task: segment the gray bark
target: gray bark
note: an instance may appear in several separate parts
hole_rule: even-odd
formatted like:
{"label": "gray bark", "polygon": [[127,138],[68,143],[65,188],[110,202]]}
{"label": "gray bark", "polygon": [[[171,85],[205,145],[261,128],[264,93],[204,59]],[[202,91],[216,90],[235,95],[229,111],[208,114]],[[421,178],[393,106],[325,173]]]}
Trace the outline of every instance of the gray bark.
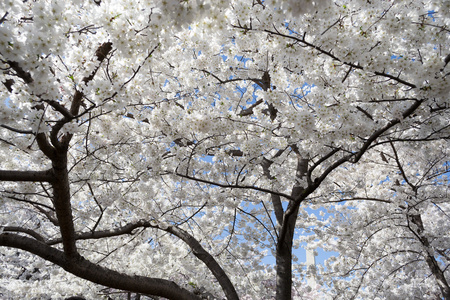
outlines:
{"label": "gray bark", "polygon": [[[305,189],[296,183],[292,190],[291,197],[297,200],[290,202],[283,217],[283,222],[278,235],[278,242],[276,250],[276,270],[277,274],[276,283],[276,300],[292,300],[292,257],[293,239],[295,231],[295,227],[298,215],[299,207],[299,202],[303,201],[301,197]],[[306,176],[308,168],[308,160],[301,157],[299,153],[297,153],[297,164],[296,179],[300,180]]]}
{"label": "gray bark", "polygon": [[443,299],[450,300],[450,287],[448,282],[436,259],[432,253],[431,249],[431,245],[427,237],[423,236],[424,228],[421,216],[420,214],[410,214],[408,220],[416,226],[416,230],[411,229],[420,241],[425,249],[425,260],[431,272],[435,278],[441,292]]}

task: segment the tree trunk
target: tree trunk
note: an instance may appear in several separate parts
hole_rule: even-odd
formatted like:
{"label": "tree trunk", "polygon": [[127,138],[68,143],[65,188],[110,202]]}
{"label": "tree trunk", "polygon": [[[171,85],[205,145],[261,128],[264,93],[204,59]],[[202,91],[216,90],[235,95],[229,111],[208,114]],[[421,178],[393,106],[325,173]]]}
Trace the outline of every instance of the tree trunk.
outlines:
{"label": "tree trunk", "polygon": [[55,180],[51,182],[53,190],[53,202],[60,229],[64,251],[67,256],[75,256],[77,252],[74,226],[72,212],[69,177],[67,167],[67,160],[66,151],[61,154],[58,153],[57,158],[52,160],[53,165],[53,169],[55,176]]}
{"label": "tree trunk", "polygon": [[295,225],[298,213],[298,207],[293,214],[288,217],[288,221],[287,219],[282,226],[287,226],[286,234],[284,236],[283,240],[279,239],[276,251],[276,270],[277,274],[276,283],[276,300],[292,300],[292,254],[293,238],[295,230]]}
{"label": "tree trunk", "polygon": [[291,192],[291,196],[297,202],[291,201],[289,204],[285,212],[284,212],[282,225],[279,231],[278,242],[276,252],[276,269],[277,273],[276,286],[276,300],[292,300],[292,255],[293,239],[295,231],[295,227],[299,209],[299,205],[302,201],[301,196],[305,190],[302,186],[301,180],[306,176],[308,168],[308,159],[303,159],[295,146],[293,148],[297,155],[297,159],[296,182]]}

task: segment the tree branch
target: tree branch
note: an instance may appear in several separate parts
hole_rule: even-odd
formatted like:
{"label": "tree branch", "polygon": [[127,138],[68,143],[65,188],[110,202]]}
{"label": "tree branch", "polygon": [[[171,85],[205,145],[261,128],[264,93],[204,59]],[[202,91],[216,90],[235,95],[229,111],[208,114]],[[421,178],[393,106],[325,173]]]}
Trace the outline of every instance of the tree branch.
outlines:
{"label": "tree branch", "polygon": [[9,233],[2,233],[0,236],[0,246],[11,247],[24,250],[36,255],[61,267],[68,272],[82,278],[98,284],[122,290],[126,290],[138,293],[153,295],[175,300],[199,300],[201,299],[189,291],[181,287],[172,281],[158,278],[152,278],[136,275],[132,276],[115,271],[95,264],[85,259],[81,256],[71,257],[66,256],[64,252],[36,240],[27,237]]}
{"label": "tree branch", "polygon": [[0,127],[4,128],[17,133],[24,134],[33,134],[32,130],[22,130],[11,127],[7,125],[1,124]]}
{"label": "tree branch", "polygon": [[[305,37],[299,38],[293,35],[284,34],[275,29],[275,31],[266,29],[262,30],[262,31],[268,33],[290,39],[309,47],[314,49],[323,54],[352,68],[364,70],[364,67],[353,63],[343,61],[329,51],[327,51],[313,44],[306,41]],[[407,86],[411,88],[416,88],[417,86],[404,80],[400,79],[400,78],[383,72],[379,72],[375,71],[374,74],[378,76],[385,77],[394,80]],[[259,29],[246,28],[239,25],[232,25],[233,27],[246,30],[260,31]]]}
{"label": "tree branch", "polygon": [[[387,123],[384,127],[383,127],[373,133],[367,140],[361,148],[357,153],[354,158],[354,163],[358,162],[362,156],[373,142],[382,134],[394,126],[401,122],[401,120],[399,119],[394,119]],[[423,102],[423,100],[416,100],[409,108],[402,113],[402,117],[403,119],[411,115]]]}
{"label": "tree branch", "polygon": [[252,115],[253,113],[253,109],[260,104],[264,102],[263,101],[262,99],[259,99],[249,107],[245,109],[241,110],[241,112],[237,115],[242,116]]}
{"label": "tree branch", "polygon": [[10,67],[15,71],[17,76],[21,78],[27,84],[29,84],[33,82],[33,78],[32,78],[30,73],[25,71],[21,68],[17,62],[8,60],[7,62]]}
{"label": "tree branch", "polygon": [[33,237],[37,240],[41,242],[45,242],[45,239],[39,234],[33,230],[15,226],[6,226],[2,229],[6,232],[18,232],[25,233]]}
{"label": "tree branch", "polygon": [[414,192],[417,192],[417,186],[413,185],[408,178],[403,168],[399,157],[396,149],[393,142],[391,141],[389,141],[395,158],[395,161],[403,178],[405,181],[411,188]]}
{"label": "tree branch", "polygon": [[[119,228],[112,230],[99,231],[90,233],[91,232],[82,233],[76,235],[75,239],[80,240],[93,239],[97,239],[122,235],[127,234],[133,234],[133,231],[138,228],[154,228],[162,230],[172,234],[180,239],[188,245],[192,250],[194,255],[204,263],[213,274],[218,281],[227,297],[230,300],[238,300],[239,298],[235,289],[228,276],[213,257],[212,255],[208,253],[194,237],[184,230],[175,226],[162,227],[147,221],[142,220],[135,223],[131,223]],[[47,242],[48,245],[53,245],[61,242],[61,239],[57,239]]]}
{"label": "tree branch", "polygon": [[66,108],[57,101],[53,100],[41,100],[47,103],[51,106],[57,111],[61,113],[67,120],[72,120],[74,117],[67,108]]}
{"label": "tree branch", "polygon": [[178,173],[174,174],[184,178],[196,181],[225,188],[248,189],[254,190],[267,193],[272,194],[278,195],[285,198],[289,200],[293,200],[295,199],[291,196],[287,194],[267,189],[254,186],[241,185],[235,184],[223,184],[199,178],[184,174]]}
{"label": "tree branch", "polygon": [[4,170],[0,170],[0,181],[24,182],[52,182],[55,178],[52,169],[44,171],[16,171]]}
{"label": "tree branch", "polygon": [[[384,126],[373,133],[362,146],[359,151],[350,154],[341,158],[335,162],[324,171],[320,176],[315,179],[313,183],[308,185],[304,190],[295,197],[295,201],[291,202],[287,209],[285,213],[285,219],[296,213],[302,201],[317,189],[320,185],[331,172],[341,165],[346,162],[357,163],[366,152],[375,140],[385,132],[396,125],[402,121],[399,119],[393,119]],[[411,115],[423,102],[423,100],[416,100],[408,109],[403,112],[402,117],[405,118]],[[338,151],[333,150],[328,154],[324,157],[330,157]],[[284,238],[285,231],[280,232],[280,239]],[[314,167],[318,166],[316,164]]]}
{"label": "tree branch", "polygon": [[[424,257],[427,264],[430,270],[435,278],[444,299],[450,299],[450,287],[444,273],[441,269],[434,255],[432,247],[428,239],[424,234],[425,230],[423,224],[423,222],[420,213],[414,213],[408,212],[408,226],[411,232],[416,236],[423,246],[425,251]],[[410,225],[411,222],[416,226],[416,230],[413,230]]]}
{"label": "tree branch", "polygon": [[[281,198],[279,195],[271,194],[272,205],[273,205],[275,215],[277,222],[278,225],[281,226],[283,222],[283,209],[282,205]],[[263,169],[263,173],[267,179],[271,180],[273,177],[270,173],[269,167],[273,164],[273,161],[263,158],[263,163],[262,161],[261,165]]]}
{"label": "tree branch", "polygon": [[41,132],[36,135],[36,140],[39,148],[48,158],[53,159],[56,155],[56,150],[49,142],[45,133]]}
{"label": "tree branch", "polygon": [[169,226],[165,231],[171,233],[179,238],[185,242],[192,250],[194,255],[203,262],[214,275],[219,282],[228,300],[238,300],[239,298],[235,289],[229,278],[225,272],[220,266],[211,254],[208,253],[195,238],[185,231],[177,227],[173,226]]}
{"label": "tree branch", "polygon": [[6,12],[0,20],[0,25],[5,21],[8,14],[8,12]]}
{"label": "tree branch", "polygon": [[[103,62],[103,61],[112,49],[112,43],[110,42],[106,42],[99,46],[99,47],[96,51],[95,55],[100,63]],[[79,109],[81,105],[83,94],[82,92],[77,90],[74,95],[72,101],[70,112],[73,116],[77,115],[79,111]],[[82,80],[85,84],[92,80],[94,77],[99,68],[97,66],[89,76],[83,78]]]}

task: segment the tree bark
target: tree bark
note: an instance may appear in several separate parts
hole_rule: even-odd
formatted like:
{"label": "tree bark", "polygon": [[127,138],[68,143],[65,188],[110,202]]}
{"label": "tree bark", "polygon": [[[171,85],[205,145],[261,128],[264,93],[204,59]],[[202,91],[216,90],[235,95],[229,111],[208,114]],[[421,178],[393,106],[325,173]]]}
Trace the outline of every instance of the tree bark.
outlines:
{"label": "tree bark", "polygon": [[[277,274],[276,283],[276,300],[292,300],[292,255],[293,239],[295,232],[295,227],[300,204],[295,202],[302,202],[301,196],[305,189],[302,187],[300,182],[296,182],[291,193],[291,197],[297,201],[291,201],[285,211],[282,225],[279,231],[277,248],[276,249],[276,270]],[[308,168],[308,159],[302,158],[295,147],[293,149],[297,155],[297,161],[296,180],[300,181],[306,176]]]}
{"label": "tree bark", "polygon": [[292,254],[293,238],[295,230],[295,224],[297,219],[298,211],[298,206],[293,214],[287,217],[287,220],[284,220],[283,225],[287,227],[283,240],[278,240],[276,251],[276,271],[277,275],[276,282],[276,300],[292,300]]}
{"label": "tree bark", "polygon": [[58,153],[56,158],[52,160],[53,169],[56,179],[51,183],[53,190],[53,202],[61,234],[65,254],[69,256],[77,255],[75,232],[72,213],[71,202],[69,176],[67,166],[67,156],[66,151],[62,150]]}
{"label": "tree bark", "polygon": [[425,260],[431,272],[435,278],[439,287],[444,300],[450,300],[450,288],[449,284],[446,279],[444,273],[439,266],[438,262],[434,256],[432,248],[429,241],[427,237],[423,235],[424,229],[422,219],[420,214],[410,214],[409,219],[416,227],[416,231],[413,230],[422,244],[426,251],[425,256]]}
{"label": "tree bark", "polygon": [[49,182],[53,181],[54,177],[52,169],[44,171],[28,171],[0,170],[0,181],[23,182]]}
{"label": "tree bark", "polygon": [[[206,265],[213,274],[221,286],[228,300],[238,300],[239,298],[234,286],[226,273],[212,255],[205,250],[197,239],[196,239],[190,234],[184,230],[175,226],[168,226],[167,228],[163,228],[144,220],[142,220],[135,223],[131,223],[119,228],[111,230],[99,231],[94,232],[76,233],[75,238],[77,240],[98,239],[118,236],[126,234],[132,234],[133,230],[140,228],[155,228],[169,233],[177,237],[187,244],[191,249],[193,254]],[[46,241],[46,245],[55,245],[63,242],[62,238]],[[34,236],[32,232],[25,232]]]}
{"label": "tree bark", "polygon": [[98,284],[122,290],[133,291],[131,292],[153,295],[175,300],[201,300],[194,294],[171,281],[157,278],[152,278],[141,276],[132,276],[99,266],[85,259],[81,255],[68,256],[63,252],[31,238],[9,233],[2,233],[0,236],[0,246],[12,247],[24,250],[34,254],[61,267],[65,270],[79,277]]}
{"label": "tree bark", "polygon": [[169,226],[166,231],[173,234],[185,242],[192,250],[194,255],[204,263],[213,274],[218,281],[222,288],[228,300],[240,300],[234,286],[225,272],[211,254],[208,253],[195,238],[185,231],[181,229],[174,226]]}

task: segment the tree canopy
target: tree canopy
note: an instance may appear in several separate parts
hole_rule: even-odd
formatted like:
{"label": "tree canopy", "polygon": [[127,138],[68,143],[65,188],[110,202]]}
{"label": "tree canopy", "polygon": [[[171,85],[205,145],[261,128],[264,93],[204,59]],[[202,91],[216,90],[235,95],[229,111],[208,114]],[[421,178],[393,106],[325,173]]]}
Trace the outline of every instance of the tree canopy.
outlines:
{"label": "tree canopy", "polygon": [[[123,298],[126,293],[173,299],[362,299],[450,299],[450,245],[449,156],[450,116],[450,2],[433,0],[375,1],[363,0],[295,1],[241,0],[223,1],[193,0],[43,1],[5,0],[0,5],[0,296],[7,299],[82,296],[88,298]],[[306,244],[310,249],[321,248],[338,254],[315,268],[307,268],[294,254]],[[315,275],[317,288],[308,287],[304,278]]]}

